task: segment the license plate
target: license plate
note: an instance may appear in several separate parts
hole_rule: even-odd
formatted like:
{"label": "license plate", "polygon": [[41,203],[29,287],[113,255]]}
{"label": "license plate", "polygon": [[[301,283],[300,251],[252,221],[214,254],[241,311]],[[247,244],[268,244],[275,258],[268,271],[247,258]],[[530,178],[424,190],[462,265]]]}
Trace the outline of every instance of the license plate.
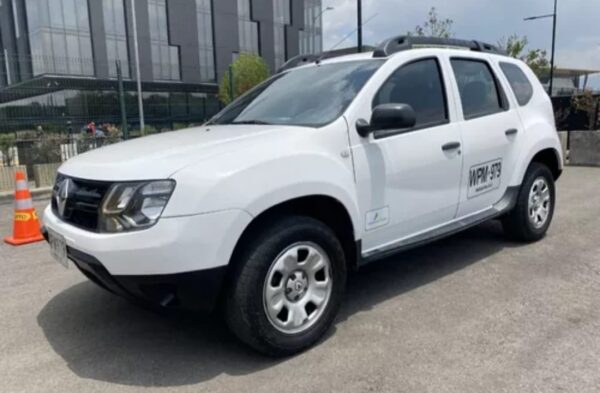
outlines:
{"label": "license plate", "polygon": [[493,190],[499,188],[501,182],[502,168],[502,160],[500,159],[499,159],[476,165],[470,168],[469,173],[469,177],[468,198],[472,198]]}
{"label": "license plate", "polygon": [[68,268],[69,264],[67,254],[67,248],[65,238],[61,235],[49,229],[48,230],[48,238],[50,247],[50,251],[53,258],[66,268]]}

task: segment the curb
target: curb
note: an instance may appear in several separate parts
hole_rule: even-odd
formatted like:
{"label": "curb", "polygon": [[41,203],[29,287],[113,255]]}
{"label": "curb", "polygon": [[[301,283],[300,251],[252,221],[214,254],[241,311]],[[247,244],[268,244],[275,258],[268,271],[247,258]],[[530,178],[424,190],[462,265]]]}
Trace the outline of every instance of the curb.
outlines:
{"label": "curb", "polygon": [[[33,200],[46,199],[50,198],[52,191],[52,187],[43,187],[41,188],[31,189],[30,192]],[[12,203],[14,202],[14,191],[2,191],[0,194],[0,205]]]}

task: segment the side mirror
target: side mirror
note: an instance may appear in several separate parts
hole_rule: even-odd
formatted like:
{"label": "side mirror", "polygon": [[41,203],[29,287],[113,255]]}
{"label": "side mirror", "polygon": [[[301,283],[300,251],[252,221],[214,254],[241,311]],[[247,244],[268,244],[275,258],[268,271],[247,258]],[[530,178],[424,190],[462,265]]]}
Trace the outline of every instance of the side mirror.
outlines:
{"label": "side mirror", "polygon": [[370,133],[379,130],[402,129],[414,127],[416,123],[416,115],[413,108],[407,104],[383,104],[376,106],[373,110],[370,125],[363,119],[359,119],[356,124],[356,128],[358,132],[362,137],[366,137]]}

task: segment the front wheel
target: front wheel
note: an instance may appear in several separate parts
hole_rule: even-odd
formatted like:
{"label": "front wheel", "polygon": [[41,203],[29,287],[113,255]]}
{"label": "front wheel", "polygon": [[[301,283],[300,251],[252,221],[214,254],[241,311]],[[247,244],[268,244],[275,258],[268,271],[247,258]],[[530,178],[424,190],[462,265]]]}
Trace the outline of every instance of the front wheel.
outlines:
{"label": "front wheel", "polygon": [[342,247],[332,230],[320,221],[305,216],[292,216],[272,223],[246,245],[235,262],[236,269],[226,301],[226,316],[229,327],[241,340],[255,349],[268,355],[281,356],[294,354],[310,346],[320,338],[332,324],[341,302],[345,290],[346,276],[346,263]]}
{"label": "front wheel", "polygon": [[506,235],[515,240],[527,242],[537,241],[545,235],[552,221],[555,205],[555,188],[554,179],[552,173],[547,166],[540,163],[534,162],[529,167],[526,173],[518,195],[517,202],[514,208],[508,215],[503,218],[502,223]]}

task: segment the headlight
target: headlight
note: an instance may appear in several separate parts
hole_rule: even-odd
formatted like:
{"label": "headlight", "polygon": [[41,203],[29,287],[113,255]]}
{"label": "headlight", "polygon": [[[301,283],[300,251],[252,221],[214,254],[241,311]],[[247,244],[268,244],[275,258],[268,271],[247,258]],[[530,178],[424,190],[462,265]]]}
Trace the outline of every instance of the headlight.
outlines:
{"label": "headlight", "polygon": [[175,181],[171,180],[159,180],[161,181],[142,182],[120,183],[114,184],[109,190],[102,204],[98,223],[100,232],[107,232],[112,233],[143,229],[152,226],[157,222],[163,211],[175,187]]}

